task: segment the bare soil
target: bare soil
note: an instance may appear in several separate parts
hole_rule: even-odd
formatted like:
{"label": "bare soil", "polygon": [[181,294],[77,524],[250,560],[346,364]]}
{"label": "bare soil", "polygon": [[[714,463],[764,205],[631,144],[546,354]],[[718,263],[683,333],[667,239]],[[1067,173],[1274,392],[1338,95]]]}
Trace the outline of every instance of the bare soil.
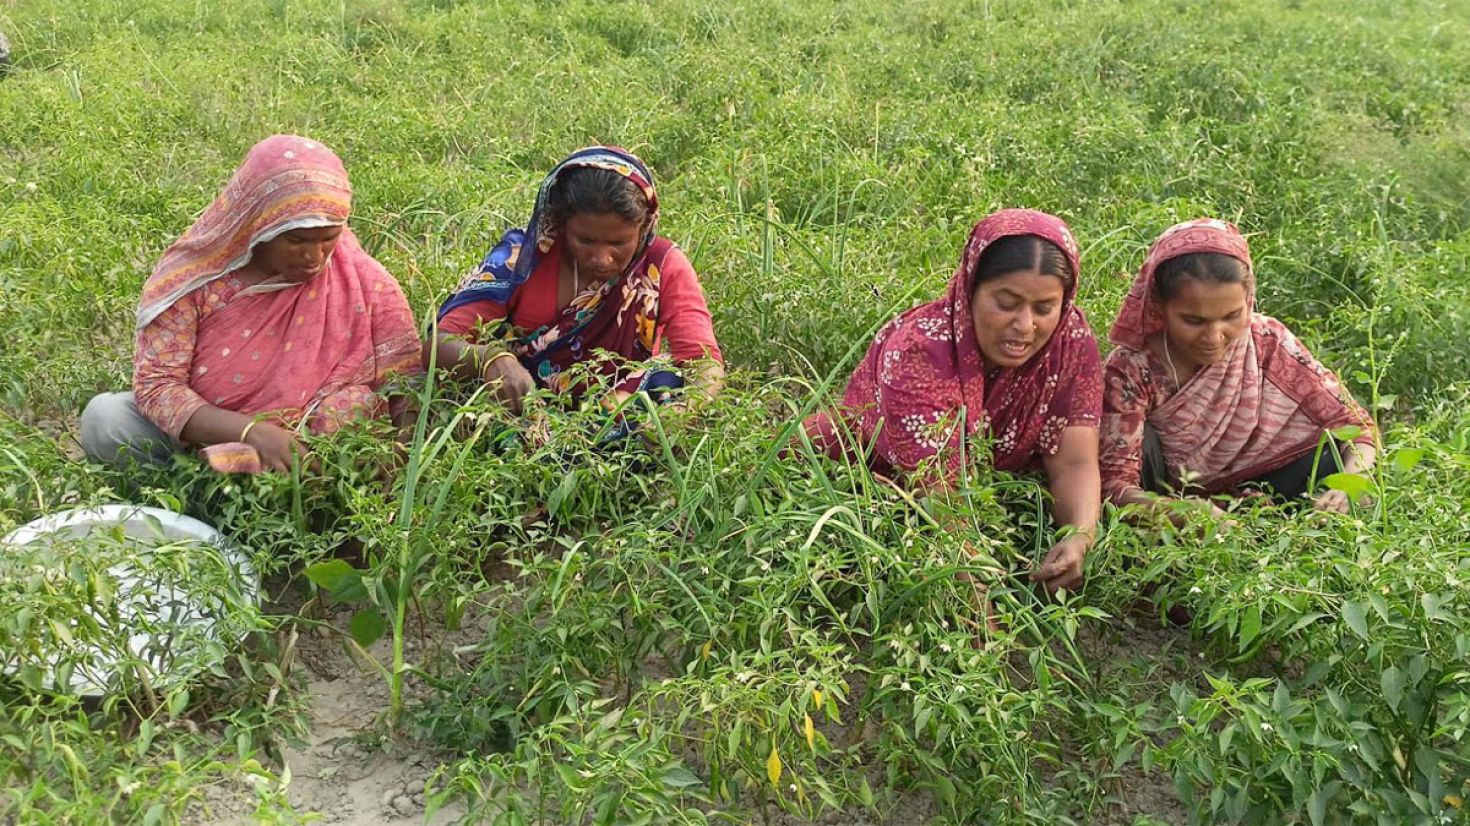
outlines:
{"label": "bare soil", "polygon": [[[425,821],[425,785],[438,767],[456,757],[416,744],[385,739],[383,720],[389,705],[387,689],[383,676],[344,640],[350,611],[331,617],[330,624],[344,633],[303,633],[297,644],[296,668],[304,679],[310,727],[305,743],[282,748],[282,765],[269,767],[285,781],[284,797],[293,812],[304,820],[348,826],[401,823],[449,824],[462,818],[464,809],[456,804],[447,805]],[[263,791],[247,777],[238,783],[206,789],[204,804],[194,807],[185,824],[221,824],[237,826],[259,822],[257,811]],[[383,639],[369,650],[380,662],[391,660],[390,644]]]}

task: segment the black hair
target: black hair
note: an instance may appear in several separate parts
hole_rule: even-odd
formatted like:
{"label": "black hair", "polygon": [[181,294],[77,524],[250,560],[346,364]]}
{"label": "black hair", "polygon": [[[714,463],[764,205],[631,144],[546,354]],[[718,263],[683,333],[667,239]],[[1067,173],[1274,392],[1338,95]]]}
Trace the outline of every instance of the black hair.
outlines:
{"label": "black hair", "polygon": [[1067,256],[1056,244],[1039,236],[1026,234],[1005,236],[988,245],[980,256],[971,288],[971,293],[982,283],[1013,272],[1022,271],[1034,271],[1059,278],[1063,282],[1064,290],[1070,293],[1075,283],[1076,275]]}
{"label": "black hair", "polygon": [[611,170],[594,167],[568,169],[553,186],[548,196],[546,208],[548,217],[555,226],[562,226],[573,216],[579,214],[613,213],[641,227],[649,217],[650,207],[646,197],[639,187],[623,176]]}
{"label": "black hair", "polygon": [[1158,299],[1165,303],[1176,297],[1184,281],[1188,279],[1217,284],[1247,283],[1250,276],[1249,269],[1243,261],[1231,255],[1212,252],[1202,252],[1180,255],[1166,260],[1157,267],[1154,276],[1154,287]]}

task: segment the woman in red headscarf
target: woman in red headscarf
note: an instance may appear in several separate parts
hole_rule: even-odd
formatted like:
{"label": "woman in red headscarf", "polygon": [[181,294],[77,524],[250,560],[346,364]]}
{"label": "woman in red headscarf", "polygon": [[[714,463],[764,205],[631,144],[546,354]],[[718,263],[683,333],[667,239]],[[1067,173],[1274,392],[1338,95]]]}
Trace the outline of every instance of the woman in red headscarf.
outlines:
{"label": "woman in red headscarf", "polygon": [[[1172,226],[1153,244],[1110,332],[1114,348],[1105,366],[1101,463],[1104,495],[1115,504],[1168,505],[1158,494],[1211,495],[1267,486],[1280,498],[1295,499],[1311,492],[1312,481],[1338,471],[1363,472],[1374,464],[1375,424],[1330,371],[1321,366],[1281,322],[1254,311],[1254,277],[1247,242],[1233,225],[1215,219],[1198,219]],[[1325,436],[1348,426],[1358,430],[1341,449],[1341,465],[1336,450],[1317,451]],[[1350,503],[1341,491],[1326,491],[1315,498],[1316,507],[1344,512]]]}
{"label": "woman in red headscarf", "polygon": [[93,399],[82,414],[81,441],[90,458],[110,464],[131,457],[160,463],[185,446],[199,447],[206,462],[223,473],[286,469],[304,452],[297,436],[304,430],[329,433],[353,416],[404,415],[406,396],[384,397],[395,374],[418,374],[420,345],[412,314],[396,280],[363,249],[347,225],[352,191],[341,160],[321,143],[291,135],[277,135],[255,144],[220,195],[182,237],[167,250],[144,287],[138,314],[133,393],[105,393]]}
{"label": "woman in red headscarf", "polygon": [[[908,474],[922,489],[946,489],[960,482],[970,461],[986,461],[1001,471],[1044,470],[1054,499],[1054,515],[1066,532],[1033,575],[1050,589],[1074,590],[1081,583],[1084,557],[1093,540],[1100,506],[1097,435],[1100,412],[1100,357],[1094,337],[1074,300],[1079,270],[1078,245],[1065,223],[1054,216],[1031,210],[1009,209],[994,213],[976,225],[944,297],[902,313],[880,331],[848,383],[839,409],[811,417],[804,425],[816,445],[834,455],[857,455],[871,445],[870,463],[875,472]],[[844,442],[848,432],[858,444]]]}

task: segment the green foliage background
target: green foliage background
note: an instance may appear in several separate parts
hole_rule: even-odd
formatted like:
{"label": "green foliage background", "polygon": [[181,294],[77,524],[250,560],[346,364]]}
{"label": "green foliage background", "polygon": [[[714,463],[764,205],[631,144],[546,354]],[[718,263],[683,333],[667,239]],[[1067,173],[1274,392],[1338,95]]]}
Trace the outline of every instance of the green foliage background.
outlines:
{"label": "green foliage background", "polygon": [[[425,472],[453,487],[450,513],[433,526],[454,550],[421,571],[423,599],[505,612],[480,668],[435,677],[465,707],[422,720],[423,737],[480,756],[492,735],[520,734],[510,751],[447,762],[446,783],[487,817],[510,817],[476,793],[478,778],[500,778],[499,794],[534,788],[603,822],[755,812],[765,799],[802,813],[874,807],[918,785],[954,820],[1087,821],[1108,810],[1119,766],[1164,770],[1201,820],[1455,818],[1466,766],[1465,606],[1470,282],[1470,3],[963,0],[900,2],[500,0],[10,0],[0,12],[16,56],[0,98],[0,528],[69,502],[111,497],[119,481],[74,462],[68,427],[89,396],[128,383],[135,297],[155,258],[209,201],[251,143],[276,131],[297,131],[327,142],[346,160],[357,194],[354,228],[427,312],[505,228],[524,220],[541,174],[571,148],[599,141],[637,150],[659,176],[664,233],[682,243],[700,272],[729,364],[743,374],[707,433],[678,435],[630,502],[622,459],[591,455],[573,488],[536,457],[478,457]],[[1067,217],[1083,245],[1082,302],[1101,338],[1150,240],[1175,220],[1206,214],[1233,219],[1252,237],[1263,311],[1281,317],[1386,420],[1389,446],[1423,452],[1386,466],[1376,507],[1324,528],[1299,515],[1248,515],[1236,540],[1114,531],[1095,557],[1081,605],[1122,615],[1140,591],[1195,608],[1195,671],[1167,687],[1087,668],[1090,653],[1028,654],[1073,642],[1078,623],[1127,637],[1130,625],[1069,606],[1039,607],[1018,587],[1017,636],[999,654],[952,659],[938,678],[925,658],[965,637],[938,622],[964,608],[946,584],[955,551],[910,507],[861,474],[773,456],[778,430],[810,397],[803,383],[829,376],[893,310],[939,291],[974,220],[1001,206],[1035,206]],[[168,763],[153,795],[115,797],[108,767],[125,775],[158,760],[73,707],[7,705],[0,769],[14,780],[0,812],[86,811],[101,798],[121,818],[176,815],[192,779],[254,758],[248,742],[221,762]],[[146,490],[185,500],[290,568],[347,535],[413,543],[349,489],[310,493],[307,502],[348,515],[325,532],[281,516],[293,494],[261,481],[227,492],[179,476]],[[886,688],[843,699],[842,716],[881,720],[878,746],[810,751],[798,795],[760,787],[768,751],[807,748],[795,724],[814,685],[918,685],[921,672],[936,681],[924,704]],[[975,523],[1003,564],[1043,539],[1004,479],[979,485]],[[638,662],[657,648],[687,671],[688,684],[630,692],[610,710],[596,682],[569,677],[555,692],[525,676],[616,671],[638,686]],[[694,696],[747,720],[749,737],[682,759]],[[528,593],[456,580],[456,566],[505,553],[525,567]],[[591,536],[604,550],[586,576],[607,586],[567,603],[564,547]],[[67,737],[96,756],[93,778],[59,786],[43,763]],[[841,575],[855,592],[814,614],[796,562]],[[204,708],[215,724],[253,732],[285,722]],[[573,634],[562,646],[538,647],[547,609]],[[852,531],[834,538],[817,521],[832,507],[850,508]],[[559,496],[547,523],[516,527],[526,507]],[[565,760],[595,779],[586,790],[552,767]],[[996,693],[978,707],[952,693],[959,684]],[[715,563],[698,596],[673,586]],[[231,674],[249,686],[264,680],[245,657]],[[698,615],[730,610],[723,638]],[[863,773],[875,758],[900,768],[887,778]],[[1014,683],[1000,659],[1032,657]],[[876,544],[875,563],[858,577],[850,567]],[[58,732],[42,749],[35,714]],[[369,558],[388,571],[402,555]]]}

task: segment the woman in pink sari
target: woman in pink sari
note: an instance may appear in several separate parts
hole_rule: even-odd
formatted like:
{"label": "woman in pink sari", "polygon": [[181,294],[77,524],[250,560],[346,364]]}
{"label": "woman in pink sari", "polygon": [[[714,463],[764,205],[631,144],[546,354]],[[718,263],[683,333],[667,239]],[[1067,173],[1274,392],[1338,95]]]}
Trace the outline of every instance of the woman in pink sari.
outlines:
{"label": "woman in pink sari", "polygon": [[1078,244],[1063,220],[1033,210],[1009,209],[994,213],[976,225],[944,297],[906,311],[881,329],[849,382],[838,410],[810,417],[804,425],[816,446],[832,455],[866,455],[873,471],[905,474],[920,488],[940,492],[961,483],[970,462],[987,460],[998,470],[1017,472],[1044,470],[1054,499],[1054,514],[1065,533],[1033,575],[1050,590],[1075,590],[1082,580],[1083,559],[1093,540],[1100,507],[1097,432],[1100,413],[1100,357],[1095,339],[1074,300],[1079,270]]}
{"label": "woman in pink sari", "polygon": [[[1213,495],[1267,486],[1280,498],[1294,499],[1311,493],[1311,480],[1339,471],[1364,472],[1374,464],[1375,423],[1343,387],[1335,375],[1318,363],[1281,322],[1254,311],[1254,275],[1247,243],[1235,227],[1223,221],[1201,218],[1169,228],[1152,246],[1109,335],[1116,346],[1105,364],[1101,461],[1104,495],[1114,503],[1161,507],[1179,522],[1184,516],[1157,494]],[[1342,448],[1341,465],[1336,450],[1317,451],[1325,435],[1350,426],[1358,431]],[[1341,491],[1326,491],[1315,498],[1316,507],[1344,512],[1350,503]],[[1201,504],[1220,515],[1219,507],[1206,501]]]}
{"label": "woman in pink sari", "polygon": [[199,447],[204,460],[221,473],[287,469],[305,452],[297,436],[304,431],[326,433],[354,416],[402,416],[408,405],[405,395],[387,395],[393,376],[419,374],[419,339],[412,314],[396,280],[364,250],[347,226],[352,192],[342,161],[324,145],[298,136],[278,135],[254,145],[221,194],[183,236],[166,251],[144,288],[138,315],[133,393],[101,394],[88,404],[81,421],[81,443],[91,459],[113,464],[133,457],[159,463],[186,446]]}

